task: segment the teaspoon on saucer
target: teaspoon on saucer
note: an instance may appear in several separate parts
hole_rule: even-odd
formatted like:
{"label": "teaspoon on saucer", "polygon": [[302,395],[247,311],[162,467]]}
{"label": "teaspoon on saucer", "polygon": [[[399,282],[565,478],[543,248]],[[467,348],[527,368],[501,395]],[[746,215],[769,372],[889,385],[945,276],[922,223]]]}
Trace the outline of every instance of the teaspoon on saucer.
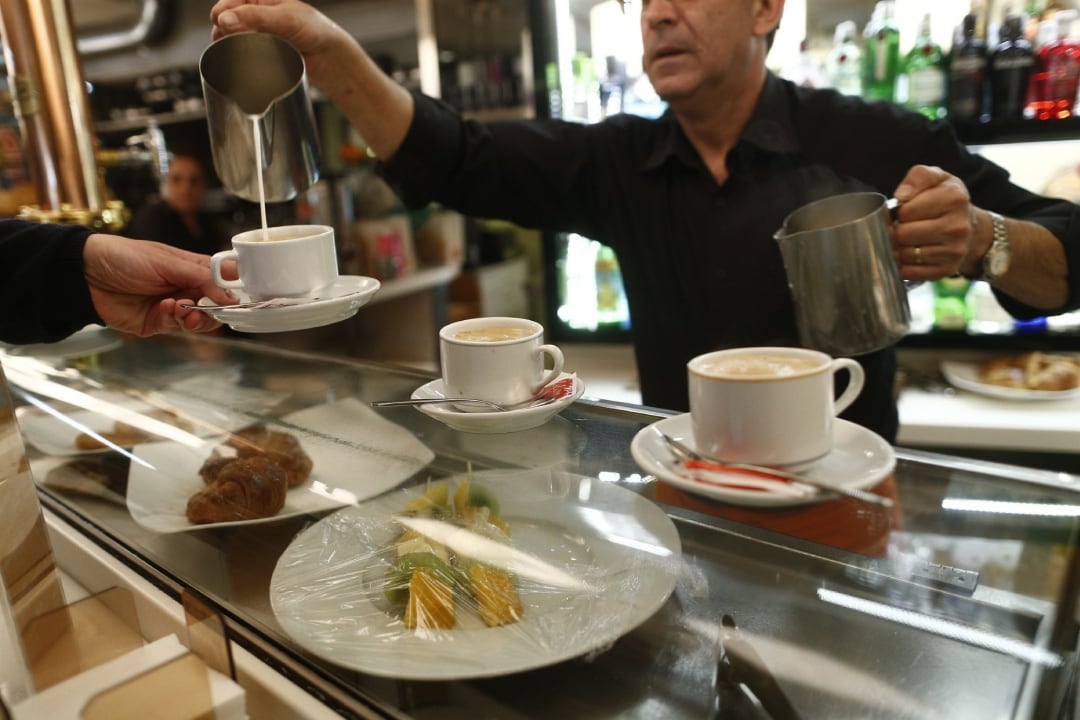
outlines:
{"label": "teaspoon on saucer", "polygon": [[776,479],[810,486],[827,493],[832,493],[882,507],[889,508],[893,506],[892,499],[855,488],[839,487],[798,474],[775,468],[744,463],[733,463],[721,461],[702,455],[684,443],[665,433],[661,433],[663,439],[675,456],[685,460],[700,461],[715,464],[717,469],[746,470],[765,476],[771,476]]}
{"label": "teaspoon on saucer", "polygon": [[480,399],[470,398],[416,398],[404,400],[386,401],[371,401],[371,407],[388,407],[426,405],[431,404],[456,403],[478,404],[488,407],[497,412],[504,412],[548,405],[560,399],[556,397],[543,397],[541,398],[532,398],[516,403],[502,404]]}
{"label": "teaspoon on saucer", "polygon": [[323,299],[316,297],[305,297],[303,298],[277,298],[265,300],[245,302],[225,305],[194,305],[188,304],[182,305],[182,307],[199,310],[212,310],[259,309],[268,309],[298,305],[314,302]]}

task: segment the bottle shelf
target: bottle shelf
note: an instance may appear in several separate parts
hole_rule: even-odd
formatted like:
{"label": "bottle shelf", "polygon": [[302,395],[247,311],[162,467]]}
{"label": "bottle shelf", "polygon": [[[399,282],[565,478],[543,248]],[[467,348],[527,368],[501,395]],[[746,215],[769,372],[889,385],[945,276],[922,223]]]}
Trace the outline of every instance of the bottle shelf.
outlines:
{"label": "bottle shelf", "polygon": [[1080,139],[1080,116],[1054,120],[993,120],[986,122],[953,122],[952,124],[960,140],[967,145],[979,145]]}
{"label": "bottle shelf", "polygon": [[935,349],[1007,350],[1080,351],[1080,330],[1063,331],[1029,332],[976,333],[963,330],[931,330],[924,332],[911,332],[899,341],[899,347],[914,349]]}

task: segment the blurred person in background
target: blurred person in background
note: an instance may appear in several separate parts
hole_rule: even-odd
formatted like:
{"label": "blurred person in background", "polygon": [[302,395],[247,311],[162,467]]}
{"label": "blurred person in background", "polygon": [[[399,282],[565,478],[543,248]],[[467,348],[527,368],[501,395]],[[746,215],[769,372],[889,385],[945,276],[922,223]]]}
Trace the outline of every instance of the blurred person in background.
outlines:
{"label": "blurred person in background", "polygon": [[212,254],[227,247],[228,243],[211,215],[203,210],[208,181],[206,170],[201,159],[188,151],[172,151],[166,176],[160,190],[160,198],[151,201],[138,210],[123,231],[124,236],[140,239],[150,239],[196,253]]}
{"label": "blurred person in background", "polygon": [[[212,36],[258,30],[279,36],[302,52],[309,77],[355,126],[379,162],[378,169],[410,207],[437,202],[469,215],[508,220],[523,226],[583,234],[615,249],[625,281],[643,403],[681,411],[688,407],[686,362],[696,355],[728,346],[800,345],[792,299],[774,234],[790,212],[813,200],[845,192],[872,191],[901,200],[893,235],[895,253],[903,278],[927,281],[960,274],[989,281],[1002,305],[1015,317],[1036,317],[1080,307],[1080,207],[1035,195],[1009,182],[1007,171],[967,151],[949,126],[887,102],[870,103],[829,90],[801,88],[768,72],[765,61],[785,0],[640,0],[643,65],[653,87],[669,109],[657,120],[619,114],[590,125],[545,119],[481,122],[466,119],[444,102],[406,90],[384,74],[351,34],[300,0],[219,0],[211,10]],[[899,424],[894,394],[896,350],[889,348],[857,357],[866,372],[866,387],[843,416],[894,442]]]}

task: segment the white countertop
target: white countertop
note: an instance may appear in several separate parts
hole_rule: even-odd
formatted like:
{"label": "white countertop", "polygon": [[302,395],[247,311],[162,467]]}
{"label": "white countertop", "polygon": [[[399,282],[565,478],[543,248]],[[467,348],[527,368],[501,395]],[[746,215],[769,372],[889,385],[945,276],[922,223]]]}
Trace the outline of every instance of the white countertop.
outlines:
{"label": "white countertop", "polygon": [[898,404],[901,425],[897,441],[898,445],[944,448],[958,447],[1002,450],[1041,451],[1080,453],[1080,395],[1065,399],[1020,401],[992,398],[957,389],[934,391],[908,387],[901,392]]}

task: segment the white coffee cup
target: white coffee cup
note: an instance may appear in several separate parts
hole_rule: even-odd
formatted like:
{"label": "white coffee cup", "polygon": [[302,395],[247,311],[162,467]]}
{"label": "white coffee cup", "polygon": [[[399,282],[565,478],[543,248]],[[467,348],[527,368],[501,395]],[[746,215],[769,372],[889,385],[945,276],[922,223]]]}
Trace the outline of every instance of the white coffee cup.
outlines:
{"label": "white coffee cup", "polygon": [[[777,466],[802,464],[824,456],[832,449],[834,417],[850,405],[861,391],[866,378],[859,363],[847,358],[834,359],[820,351],[783,347],[748,347],[712,352],[697,356],[688,363],[689,401],[695,448],[701,453],[725,461]],[[849,371],[849,382],[840,397],[835,399],[834,375],[842,369]]]}
{"label": "white coffee cup", "polygon": [[[446,396],[475,398],[502,404],[519,402],[527,399],[541,388],[559,376],[564,364],[563,353],[557,346],[543,343],[543,326],[531,320],[511,317],[486,317],[463,320],[444,326],[439,333],[443,384]],[[460,404],[457,408],[468,411],[489,410],[476,404]],[[545,355],[551,358],[554,367],[545,371]]]}
{"label": "white coffee cup", "polygon": [[[233,249],[216,253],[211,257],[211,272],[214,283],[221,287],[243,289],[253,300],[306,296],[331,285],[338,279],[337,254],[333,227],[321,225],[290,225],[270,228],[265,232],[261,228],[240,233],[232,237]],[[221,274],[221,264],[228,260],[234,260],[238,267],[239,280],[225,280]]]}

